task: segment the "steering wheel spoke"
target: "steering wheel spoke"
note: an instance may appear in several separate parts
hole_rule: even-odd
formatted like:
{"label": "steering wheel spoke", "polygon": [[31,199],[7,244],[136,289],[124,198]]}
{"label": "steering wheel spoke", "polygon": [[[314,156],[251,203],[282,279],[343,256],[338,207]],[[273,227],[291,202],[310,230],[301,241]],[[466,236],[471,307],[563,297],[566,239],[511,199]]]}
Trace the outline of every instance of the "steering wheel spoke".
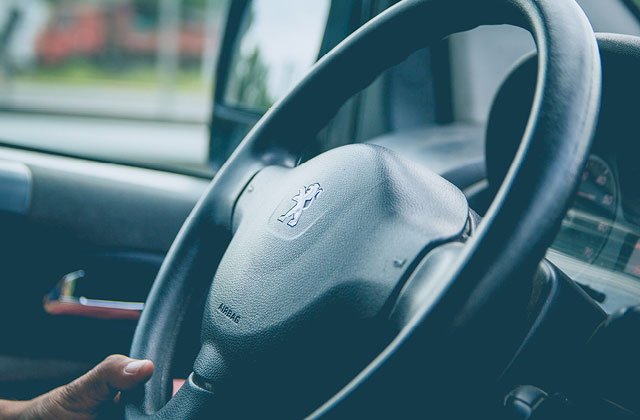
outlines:
{"label": "steering wheel spoke", "polygon": [[199,419],[215,413],[216,403],[216,395],[211,391],[200,384],[197,384],[197,380],[192,372],[178,392],[159,410],[153,413],[147,413],[142,411],[141,407],[133,404],[127,404],[125,407],[125,417],[138,420],[173,420],[177,419],[190,420]]}
{"label": "steering wheel spoke", "polygon": [[422,314],[435,304],[437,300],[451,283],[451,270],[455,267],[456,261],[460,257],[464,247],[464,243],[456,241],[441,245],[430,251],[418,265],[399,293],[389,316],[392,330],[397,333],[409,324],[415,316]]}

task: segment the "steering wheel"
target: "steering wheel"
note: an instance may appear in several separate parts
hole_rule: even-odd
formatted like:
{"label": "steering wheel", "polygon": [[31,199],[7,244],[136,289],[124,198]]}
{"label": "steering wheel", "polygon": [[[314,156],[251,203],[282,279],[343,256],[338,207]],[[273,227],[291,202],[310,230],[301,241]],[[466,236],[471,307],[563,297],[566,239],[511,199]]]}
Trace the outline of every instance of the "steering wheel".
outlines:
{"label": "steering wheel", "polygon": [[[138,394],[125,395],[125,419],[188,419],[217,416],[252,417],[352,416],[356,413],[382,413],[398,401],[436,400],[443,383],[461,384],[471,380],[471,364],[485,375],[495,375],[517,340],[491,341],[497,337],[510,337],[508,321],[513,301],[527,286],[565,214],[589,150],[599,110],[601,74],[598,48],[589,22],[573,0],[403,0],[373,19],[319,60],[306,77],[264,115],[221,168],[179,232],[152,287],[133,340],[131,357],[152,359],[156,365],[155,375]],[[411,163],[384,148],[361,144],[338,147],[296,166],[306,145],[348,98],[372,82],[377,75],[415,51],[446,36],[481,25],[504,23],[522,26],[532,34],[538,47],[538,80],[527,128],[506,178],[482,222],[471,211],[462,192],[436,174]],[[171,366],[185,314],[196,296],[207,293],[201,328],[201,348],[185,385],[171,398]]]}

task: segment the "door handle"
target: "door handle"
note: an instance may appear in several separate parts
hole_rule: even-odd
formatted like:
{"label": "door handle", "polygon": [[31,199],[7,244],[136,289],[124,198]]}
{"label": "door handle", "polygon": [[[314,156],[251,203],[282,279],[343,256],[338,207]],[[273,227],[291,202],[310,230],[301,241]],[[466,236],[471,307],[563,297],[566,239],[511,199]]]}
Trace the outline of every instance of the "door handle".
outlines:
{"label": "door handle", "polygon": [[52,290],[44,297],[43,302],[44,310],[51,315],[66,315],[77,316],[101,319],[124,319],[137,320],[140,316],[145,304],[142,302],[133,302],[97,299],[89,298],[82,296],[78,296],[74,293],[77,289],[78,282],[86,276],[84,270],[77,270],[64,276]]}

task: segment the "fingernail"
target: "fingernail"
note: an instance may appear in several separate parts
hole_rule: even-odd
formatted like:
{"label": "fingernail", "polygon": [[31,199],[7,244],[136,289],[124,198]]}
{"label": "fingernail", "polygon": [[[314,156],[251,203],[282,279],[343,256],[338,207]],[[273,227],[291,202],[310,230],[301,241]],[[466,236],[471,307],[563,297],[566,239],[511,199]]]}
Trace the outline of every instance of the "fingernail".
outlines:
{"label": "fingernail", "polygon": [[128,374],[135,374],[148,362],[145,360],[137,360],[127,364],[124,369],[124,372]]}

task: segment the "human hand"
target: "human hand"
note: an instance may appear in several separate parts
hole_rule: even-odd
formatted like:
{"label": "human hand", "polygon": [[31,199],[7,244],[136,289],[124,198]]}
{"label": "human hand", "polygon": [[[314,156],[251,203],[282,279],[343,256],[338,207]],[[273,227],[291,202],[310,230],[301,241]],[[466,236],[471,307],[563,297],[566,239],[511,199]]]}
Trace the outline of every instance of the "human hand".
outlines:
{"label": "human hand", "polygon": [[111,355],[86,374],[64,386],[59,387],[30,401],[0,401],[0,419],[7,420],[51,420],[55,419],[76,420],[88,420],[112,418],[121,391],[129,390],[147,381],[153,373],[154,366],[150,360],[135,360],[122,355]]}

